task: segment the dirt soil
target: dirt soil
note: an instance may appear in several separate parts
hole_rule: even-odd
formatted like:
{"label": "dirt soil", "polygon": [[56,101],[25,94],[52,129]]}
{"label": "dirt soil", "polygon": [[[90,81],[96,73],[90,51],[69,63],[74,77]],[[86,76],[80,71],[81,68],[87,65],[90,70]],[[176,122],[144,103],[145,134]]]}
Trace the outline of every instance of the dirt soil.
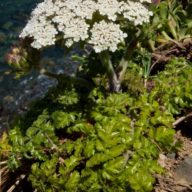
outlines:
{"label": "dirt soil", "polygon": [[[168,154],[161,154],[159,158],[159,162],[165,169],[165,175],[156,175],[157,181],[156,185],[153,192],[192,192],[192,113],[184,117],[184,121],[179,122],[176,128],[177,131],[176,136],[176,140],[181,141],[182,145],[181,149],[176,153]],[[184,57],[192,63],[192,39],[189,38],[180,43],[175,43],[171,46],[165,47],[161,47],[153,54],[154,64],[154,70],[158,70],[158,63],[162,64],[168,62],[171,58],[175,56]]]}
{"label": "dirt soil", "polygon": [[[184,128],[177,131],[176,138],[178,140],[182,142],[182,147],[177,153],[167,154],[166,155],[162,154],[160,155],[159,162],[165,169],[165,174],[163,175],[158,175],[156,176],[157,180],[157,183],[155,187],[154,192],[192,192],[192,140],[192,136],[191,138],[192,130],[192,125],[190,122],[191,126],[190,127],[183,124]],[[191,132],[189,135],[189,131]],[[191,128],[191,130],[188,129]]]}

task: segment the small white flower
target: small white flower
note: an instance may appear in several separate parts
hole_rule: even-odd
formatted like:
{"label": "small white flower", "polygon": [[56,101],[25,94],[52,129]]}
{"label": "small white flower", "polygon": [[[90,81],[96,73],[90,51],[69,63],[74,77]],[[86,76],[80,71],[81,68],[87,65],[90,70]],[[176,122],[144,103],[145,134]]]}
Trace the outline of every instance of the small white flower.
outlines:
{"label": "small white flower", "polygon": [[123,41],[126,36],[127,38],[127,34],[123,33],[121,30],[119,25],[117,24],[111,23],[113,22],[108,23],[104,21],[100,21],[102,22],[97,23],[96,22],[91,30],[91,38],[89,42],[89,43],[93,45],[93,47],[97,53],[101,52],[105,50],[109,50],[113,52],[117,50],[117,47],[119,43]]}
{"label": "small white flower", "polygon": [[72,46],[73,42],[73,40],[72,39],[67,39],[69,40],[66,40],[65,44],[67,48],[68,46],[68,48]]}
{"label": "small white flower", "polygon": [[[121,7],[121,9],[123,13],[124,18],[125,18],[134,23],[135,26],[140,25],[142,25],[144,23],[148,23],[150,21],[150,17],[153,13],[146,8],[146,6],[138,2],[128,1],[127,3],[123,3]],[[144,2],[143,0],[142,2]]]}
{"label": "small white flower", "polygon": [[67,0],[66,3],[66,7],[73,11],[76,15],[76,16],[87,19],[92,19],[93,12],[94,13],[97,9],[97,3],[93,0]]}
{"label": "small white flower", "polygon": [[69,23],[68,23],[64,29],[63,34],[64,32],[64,39],[68,39],[69,38],[73,39],[74,42],[79,42],[81,40],[83,41],[89,37],[88,35],[88,31],[89,25],[85,23],[86,22],[82,19],[72,18],[74,19],[71,19]]}
{"label": "small white flower", "polygon": [[115,21],[117,17],[117,14],[120,13],[120,9],[121,3],[119,1],[115,0],[98,0],[98,9],[101,15],[105,15],[108,16],[109,19],[113,21]]}
{"label": "small white flower", "polygon": [[71,25],[70,22],[71,24],[71,19],[72,21],[75,17],[76,16],[75,13],[74,13],[69,9],[65,7],[61,7],[63,8],[60,8],[58,12],[56,13],[55,17],[52,18],[52,20],[56,25],[58,29],[60,32],[64,32],[65,28],[69,25]]}
{"label": "small white flower", "polygon": [[37,17],[41,15],[47,16],[48,17],[52,15],[57,11],[58,11],[58,7],[56,6],[55,5],[52,0],[45,0],[45,1],[38,4],[36,8],[32,11],[32,16],[37,16]]}
{"label": "small white flower", "polygon": [[21,34],[20,35],[21,38],[30,37],[32,37],[34,40],[32,44],[31,43],[32,47],[39,49],[46,46],[54,45],[55,43],[56,38],[55,37],[58,33],[59,32],[55,29],[54,25],[52,25],[50,21],[47,21],[45,17],[42,16],[38,18],[34,17],[31,18],[31,19],[23,30]]}
{"label": "small white flower", "polygon": [[144,2],[148,3],[152,3],[152,0],[140,0],[140,3],[146,3]]}

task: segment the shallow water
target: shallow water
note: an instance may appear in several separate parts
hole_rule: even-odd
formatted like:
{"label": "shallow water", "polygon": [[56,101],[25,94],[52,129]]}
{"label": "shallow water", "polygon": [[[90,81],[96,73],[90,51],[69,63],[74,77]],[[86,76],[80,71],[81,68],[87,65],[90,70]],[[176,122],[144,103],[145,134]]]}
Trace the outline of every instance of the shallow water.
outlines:
{"label": "shallow water", "polygon": [[[18,38],[19,34],[26,23],[30,15],[31,10],[33,9],[40,0],[0,0],[0,130],[6,127],[12,117],[16,114],[21,113],[27,110],[28,104],[32,101],[43,96],[51,86],[55,85],[56,81],[45,76],[40,74],[36,71],[32,71],[26,76],[19,79],[15,79],[13,74],[9,74],[10,68],[4,58],[6,53],[10,48],[15,43],[19,40]],[[42,63],[44,63],[49,70],[56,73],[65,73],[70,74],[75,72],[77,65],[71,62],[70,55],[66,56],[63,55],[63,50],[55,49],[56,48],[51,48],[43,54]]]}

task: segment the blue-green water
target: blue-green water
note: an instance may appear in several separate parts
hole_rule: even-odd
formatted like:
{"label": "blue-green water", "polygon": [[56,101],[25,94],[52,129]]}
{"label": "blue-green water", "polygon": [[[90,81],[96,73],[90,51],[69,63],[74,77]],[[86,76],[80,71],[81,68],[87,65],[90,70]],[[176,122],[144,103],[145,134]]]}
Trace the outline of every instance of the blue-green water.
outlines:
{"label": "blue-green water", "polygon": [[[0,130],[8,126],[7,122],[16,114],[22,113],[27,110],[28,104],[32,101],[43,96],[47,91],[49,87],[54,85],[55,81],[44,76],[40,74],[36,71],[31,72],[30,74],[20,79],[15,79],[13,74],[9,73],[10,68],[6,62],[4,58],[6,53],[10,48],[13,45],[19,41],[19,34],[29,18],[31,10],[35,7],[37,3],[42,0],[0,0]],[[70,56],[64,56],[62,50],[52,48],[43,54],[41,62],[53,72],[58,73],[73,73],[77,67],[69,60]]]}

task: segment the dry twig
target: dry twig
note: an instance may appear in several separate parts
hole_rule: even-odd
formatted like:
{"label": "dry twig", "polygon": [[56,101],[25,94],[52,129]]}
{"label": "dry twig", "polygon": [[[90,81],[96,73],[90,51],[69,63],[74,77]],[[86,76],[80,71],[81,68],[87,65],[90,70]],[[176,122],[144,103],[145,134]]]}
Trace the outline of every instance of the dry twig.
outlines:
{"label": "dry twig", "polygon": [[173,123],[173,127],[175,127],[183,121],[190,117],[192,117],[192,112],[188,114],[184,116],[183,116],[178,119]]}

